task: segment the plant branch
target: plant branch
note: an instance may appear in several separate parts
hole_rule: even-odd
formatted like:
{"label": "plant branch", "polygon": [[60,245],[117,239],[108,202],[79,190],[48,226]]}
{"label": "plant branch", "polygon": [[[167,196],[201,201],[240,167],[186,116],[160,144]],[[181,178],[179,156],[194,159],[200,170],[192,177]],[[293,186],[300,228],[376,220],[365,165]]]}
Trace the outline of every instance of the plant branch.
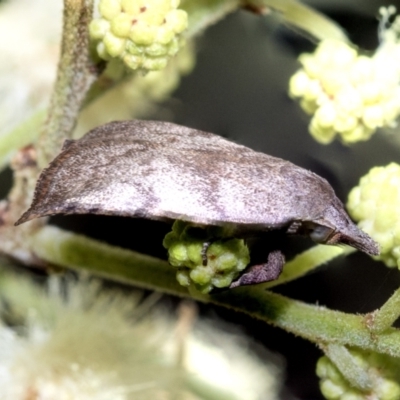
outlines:
{"label": "plant branch", "polygon": [[183,0],[180,7],[188,13],[188,28],[184,35],[186,39],[190,39],[202,32],[207,28],[220,20],[230,13],[236,10],[240,4],[240,0]]}
{"label": "plant branch", "polygon": [[335,365],[350,384],[350,385],[359,389],[363,391],[368,391],[372,389],[372,382],[367,370],[358,364],[356,359],[349,351],[346,347],[332,343],[325,346],[325,345],[320,346],[321,348],[329,358]]}
{"label": "plant branch", "polygon": [[243,287],[221,293],[212,297],[212,302],[244,313],[274,325],[317,344],[330,343],[361,348],[390,355],[394,357],[400,357],[400,348],[398,344],[400,340],[400,331],[392,327],[379,335],[373,336],[364,323],[363,316],[344,313],[290,299],[278,294],[249,287]]}
{"label": "plant branch", "polygon": [[93,7],[93,0],[64,0],[63,31],[61,50],[61,55],[58,68],[56,82],[54,87],[46,122],[40,136],[37,148],[40,168],[46,166],[60,150],[65,139],[71,137],[77,118],[87,92],[98,76],[99,71],[90,57],[88,25],[92,17]]}
{"label": "plant branch", "polygon": [[392,326],[395,321],[399,318],[400,314],[400,287],[394,293],[386,302],[381,308],[373,312],[366,315],[365,318],[366,324],[370,330],[374,333],[379,333],[383,332]]}
{"label": "plant branch", "polygon": [[293,27],[307,33],[313,37],[319,40],[333,39],[348,42],[347,36],[342,28],[334,21],[310,7],[296,0],[246,0],[245,4],[249,5],[253,8],[261,10],[269,8],[280,13],[284,21]]}
{"label": "plant branch", "polygon": [[87,237],[62,230],[53,226],[45,226],[32,235],[31,242],[31,248],[35,250],[35,255],[43,260],[63,267],[88,271],[107,278],[155,290],[162,288],[163,292],[181,296],[187,294],[187,289],[177,283],[174,269],[165,261],[94,240]]}
{"label": "plant branch", "polygon": [[[256,287],[243,287],[208,296],[194,293],[194,297],[198,300],[216,304],[242,312],[309,340],[319,345],[334,343],[338,345],[358,347],[393,356],[400,357],[400,331],[390,328],[378,335],[372,335],[365,323],[363,316],[349,314],[303,303]],[[32,234],[30,246],[35,250],[35,255],[42,260],[64,267],[93,273],[111,279],[180,296],[190,297],[187,289],[179,285],[175,278],[175,271],[167,262],[131,251],[113,246],[50,226],[45,226]]]}

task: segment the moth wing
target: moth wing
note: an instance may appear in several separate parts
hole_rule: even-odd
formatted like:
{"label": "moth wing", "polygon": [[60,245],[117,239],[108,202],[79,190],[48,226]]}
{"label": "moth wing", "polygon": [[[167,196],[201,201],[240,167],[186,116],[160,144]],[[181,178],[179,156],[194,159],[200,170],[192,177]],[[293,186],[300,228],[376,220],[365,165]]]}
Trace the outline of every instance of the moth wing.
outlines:
{"label": "moth wing", "polygon": [[[180,219],[201,224],[220,225],[230,223],[252,227],[274,228],[285,225],[298,216],[302,192],[300,182],[310,173],[286,161],[253,151],[212,134],[168,123],[141,121],[113,122],[95,129],[78,141],[69,141],[60,154],[40,176],[31,207],[16,224],[41,216],[57,214],[86,213],[144,217],[154,219]],[[293,182],[299,181],[299,187],[293,197]]]}

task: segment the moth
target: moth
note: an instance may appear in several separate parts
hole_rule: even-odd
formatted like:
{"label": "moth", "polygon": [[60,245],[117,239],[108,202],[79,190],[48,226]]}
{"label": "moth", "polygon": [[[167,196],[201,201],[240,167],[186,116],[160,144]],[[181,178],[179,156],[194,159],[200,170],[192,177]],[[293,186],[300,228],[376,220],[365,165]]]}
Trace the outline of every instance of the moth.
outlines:
{"label": "moth", "polygon": [[[201,225],[230,226],[238,236],[246,232],[256,232],[284,228],[291,234],[306,234],[316,242],[333,245],[346,244],[371,255],[379,254],[378,245],[352,222],[330,184],[321,177],[288,161],[258,152],[213,134],[166,122],[133,120],[111,122],[92,130],[79,140],[66,140],[60,153],[41,174],[38,180],[31,206],[15,224],[19,225],[34,218],[57,214],[79,214],[83,213],[140,217],[159,220],[182,220]],[[254,266],[247,270],[233,286],[257,283],[278,278],[285,260],[279,253],[273,252],[265,264]]]}

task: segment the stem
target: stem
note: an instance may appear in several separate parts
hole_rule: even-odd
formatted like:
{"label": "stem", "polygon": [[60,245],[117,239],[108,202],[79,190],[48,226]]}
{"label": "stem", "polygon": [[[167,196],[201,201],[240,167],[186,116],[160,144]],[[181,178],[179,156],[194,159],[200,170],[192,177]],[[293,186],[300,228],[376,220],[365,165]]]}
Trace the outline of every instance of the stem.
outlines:
{"label": "stem", "polygon": [[365,316],[366,324],[370,330],[374,333],[379,333],[383,332],[392,326],[395,321],[399,318],[400,314],[400,287],[394,293],[386,302],[381,308]]}
{"label": "stem", "polygon": [[[228,290],[211,296],[193,295],[197,300],[206,301],[242,312],[309,340],[319,345],[330,343],[346,346],[358,347],[397,357],[400,357],[400,331],[390,327],[383,333],[373,336],[365,324],[364,316],[349,314],[303,303],[265,290],[253,287],[243,287],[232,290]],[[63,267],[87,271],[111,279],[180,296],[189,297],[188,290],[177,283],[174,270],[167,262],[71,233],[46,225],[31,236],[31,245],[40,259]]]}
{"label": "stem", "polygon": [[192,38],[202,32],[211,25],[214,24],[223,18],[228,14],[236,10],[240,4],[240,0],[184,0],[180,7],[188,13],[188,28],[184,35],[186,39]]}
{"label": "stem", "polygon": [[50,104],[48,117],[43,130],[41,133],[37,147],[39,164],[40,168],[46,166],[60,150],[65,139],[70,138],[85,96],[98,75],[97,69],[90,57],[88,25],[92,17],[93,5],[93,0],[64,0],[63,32],[61,48],[61,55],[58,68],[57,77]]}
{"label": "stem", "polygon": [[368,371],[357,363],[356,359],[349,351],[346,347],[332,343],[325,346],[324,345],[320,346],[321,348],[329,358],[335,365],[350,384],[350,385],[359,389],[363,391],[368,391],[372,389],[372,383]]}
{"label": "stem", "polygon": [[1,136],[0,145],[0,171],[6,166],[10,159],[11,154],[15,150],[26,146],[35,141],[40,131],[42,125],[45,119],[46,114],[46,110],[39,110],[25,120],[20,123],[17,127]]}
{"label": "stem", "polygon": [[37,231],[32,237],[31,247],[34,249],[36,256],[45,261],[64,267],[89,271],[108,278],[154,290],[162,288],[163,292],[181,296],[187,294],[187,289],[178,284],[175,277],[175,271],[166,261],[117,247],[76,234],[68,232],[52,226],[45,226]]}
{"label": "stem", "polygon": [[390,355],[394,357],[400,357],[400,330],[391,328],[377,336],[373,336],[365,324],[362,316],[330,310],[324,307],[311,305],[298,301],[290,299],[278,294],[253,288],[242,287],[234,290],[230,290],[214,296],[210,299],[212,303],[217,304],[242,312],[271,324],[317,344],[332,343],[354,347],[358,347],[369,350]]}
{"label": "stem", "polygon": [[246,4],[261,10],[264,8],[270,8],[280,13],[284,21],[296,28],[298,28],[319,40],[333,39],[348,42],[347,37],[343,30],[338,24],[321,13],[304,4],[303,4],[296,0],[246,0]]}
{"label": "stem", "polygon": [[294,280],[317,268],[339,256],[347,255],[355,251],[355,250],[349,247],[338,247],[323,245],[317,245],[300,254],[290,261],[286,263],[282,272],[278,279],[261,285],[260,288],[266,289]]}

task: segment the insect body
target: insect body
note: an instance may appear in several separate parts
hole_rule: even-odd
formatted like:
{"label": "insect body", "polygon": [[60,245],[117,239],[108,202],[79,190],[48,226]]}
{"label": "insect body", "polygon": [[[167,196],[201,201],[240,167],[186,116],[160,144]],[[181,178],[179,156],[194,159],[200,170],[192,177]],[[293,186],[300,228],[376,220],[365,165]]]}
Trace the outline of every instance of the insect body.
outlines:
{"label": "insect body", "polygon": [[213,134],[165,122],[149,121],[117,121],[95,128],[80,139],[66,141],[61,152],[42,173],[38,180],[32,205],[17,222],[17,225],[37,217],[56,214],[90,213],[161,219],[178,219],[201,225],[232,226],[237,233],[285,228],[291,233],[307,234],[316,242],[330,244],[347,244],[371,255],[379,254],[378,245],[351,221],[342,204],[327,181],[315,174],[284,160],[261,153]]}

